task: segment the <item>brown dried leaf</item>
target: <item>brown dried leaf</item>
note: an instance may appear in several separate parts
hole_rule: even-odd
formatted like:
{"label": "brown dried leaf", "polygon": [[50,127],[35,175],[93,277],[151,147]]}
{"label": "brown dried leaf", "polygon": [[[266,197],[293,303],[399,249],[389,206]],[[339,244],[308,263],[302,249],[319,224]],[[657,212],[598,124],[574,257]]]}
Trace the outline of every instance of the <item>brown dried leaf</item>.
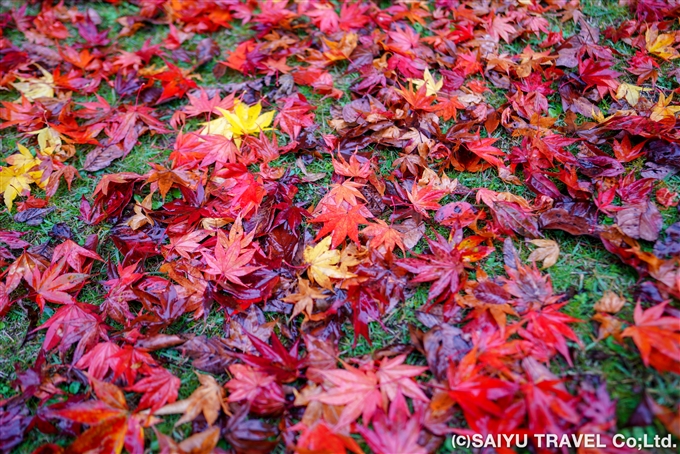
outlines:
{"label": "brown dried leaf", "polygon": [[611,291],[606,291],[602,297],[594,306],[594,310],[598,312],[604,312],[612,314],[616,314],[622,309],[626,302],[621,296]]}
{"label": "brown dried leaf", "polygon": [[558,258],[560,253],[559,245],[555,241],[546,239],[534,239],[529,242],[539,247],[533,251],[528,258],[529,261],[542,261],[543,263],[542,269],[548,268],[556,264]]}
{"label": "brown dried leaf", "polygon": [[209,425],[214,424],[220,413],[220,409],[229,415],[229,411],[225,401],[226,393],[223,387],[212,376],[196,373],[196,374],[201,385],[186,399],[169,404],[161,408],[153,414],[158,415],[182,414],[184,415],[175,423],[175,427],[187,422],[194,420],[201,412]]}

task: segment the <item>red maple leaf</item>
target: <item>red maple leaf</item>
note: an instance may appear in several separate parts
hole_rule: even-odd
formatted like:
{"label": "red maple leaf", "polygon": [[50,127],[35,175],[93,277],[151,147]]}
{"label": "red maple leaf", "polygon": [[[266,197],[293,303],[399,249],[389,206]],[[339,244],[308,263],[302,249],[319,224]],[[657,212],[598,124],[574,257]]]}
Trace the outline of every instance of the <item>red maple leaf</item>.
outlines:
{"label": "red maple leaf", "polygon": [[497,156],[505,156],[504,152],[498,148],[491,145],[499,139],[495,138],[477,138],[476,140],[465,143],[466,148],[480,158],[497,168],[504,167],[504,162]]}
{"label": "red maple leaf", "polygon": [[134,414],[129,411],[123,392],[116,385],[90,378],[92,388],[98,400],[93,400],[67,405],[64,409],[52,410],[52,414],[65,419],[90,426],[90,428],[84,432],[67,448],[67,452],[87,452],[120,453],[124,445],[131,454],[141,454],[144,450],[143,426],[147,417]]}
{"label": "red maple leaf", "polygon": [[174,98],[182,98],[190,89],[197,88],[196,82],[192,80],[191,76],[180,68],[166,61],[167,70],[151,76],[149,79],[161,81],[162,92],[155,104],[160,104]]}
{"label": "red maple leaf", "polygon": [[388,402],[393,401],[399,396],[406,396],[425,402],[429,401],[413,378],[424,372],[427,367],[404,365],[405,355],[400,355],[394,358],[384,358],[377,368],[371,362],[360,368],[356,368],[344,363],[344,369],[324,370],[318,371],[330,385],[330,389],[322,394],[314,396],[314,399],[330,405],[340,405],[344,406],[343,410],[337,423],[340,427],[346,426],[361,416],[365,425],[371,421],[375,413],[379,408],[386,409]]}
{"label": "red maple leaf", "polygon": [[294,140],[296,140],[302,129],[314,125],[314,114],[313,112],[316,108],[308,103],[306,98],[301,93],[280,100],[285,102],[278,113],[274,123],[274,127],[278,126]]}
{"label": "red maple leaf", "polygon": [[514,383],[499,379],[490,374],[485,373],[484,367],[476,363],[477,352],[475,347],[456,365],[451,363],[448,370],[448,393],[452,400],[461,407],[466,420],[469,426],[477,432],[477,423],[483,421],[488,417],[501,418],[503,414],[502,400],[513,396],[519,388]]}
{"label": "red maple leaf", "polygon": [[223,243],[229,243],[222,231],[219,231],[217,244],[215,245],[214,256],[204,251],[203,258],[208,266],[204,271],[208,274],[222,277],[228,281],[240,285],[244,285],[240,278],[249,274],[261,267],[248,265],[251,261],[256,251],[252,249],[243,250],[241,244],[237,241],[229,244],[225,247]]}
{"label": "red maple leaf", "polygon": [[285,383],[293,382],[300,374],[300,370],[304,364],[304,359],[299,357],[297,341],[288,351],[284,346],[276,335],[271,336],[271,346],[264,342],[262,340],[246,331],[246,335],[260,355],[249,354],[236,354],[242,361],[259,369],[265,373],[276,377],[278,381]]}
{"label": "red maple leaf", "polygon": [[107,327],[103,323],[101,317],[97,314],[98,308],[93,305],[82,303],[75,303],[62,306],[43,324],[36,329],[48,328],[43,344],[44,350],[51,350],[58,346],[60,352],[65,352],[74,344],[78,343],[72,358],[74,362],[78,361],[85,351],[97,343],[100,338],[106,338]]}
{"label": "red maple leaf", "polygon": [[331,248],[335,248],[348,237],[359,245],[358,230],[359,224],[368,224],[369,222],[365,217],[373,217],[364,204],[359,204],[349,207],[347,203],[339,206],[330,205],[327,211],[312,219],[308,222],[319,223],[324,223],[323,227],[316,236],[317,241],[325,235],[332,232],[332,239]]}
{"label": "red maple leaf", "polygon": [[432,254],[416,254],[414,258],[403,259],[398,261],[398,266],[417,275],[411,282],[417,283],[426,282],[433,282],[428,293],[428,301],[434,301],[438,302],[451,297],[461,289],[465,281],[464,272],[464,267],[461,254],[455,242],[449,242],[438,233],[435,240],[427,238]]}
{"label": "red maple leaf", "polygon": [[90,376],[99,380],[104,380],[107,375],[113,368],[117,361],[112,357],[120,351],[120,347],[112,342],[109,341],[105,342],[101,342],[96,345],[78,360],[74,367],[87,370]]}
{"label": "red maple leaf", "polygon": [[601,98],[608,92],[615,92],[619,85],[617,78],[622,75],[620,72],[610,69],[613,64],[605,61],[598,61],[591,58],[579,61],[579,73],[581,80],[585,83],[587,87],[596,86]]}
{"label": "red maple leaf", "polygon": [[430,217],[426,210],[437,210],[442,207],[437,202],[446,195],[446,191],[441,190],[437,190],[428,185],[424,186],[421,186],[415,181],[410,192],[406,194],[415,211],[423,215],[428,218]]}
{"label": "red maple leaf", "polygon": [[373,430],[366,425],[357,425],[357,429],[372,450],[377,453],[397,453],[426,454],[428,451],[418,443],[421,431],[420,414],[411,415],[404,397],[399,395],[390,405],[388,414],[380,410],[373,419]]}
{"label": "red maple leaf", "polygon": [[302,432],[298,438],[296,446],[297,452],[304,453],[326,452],[330,453],[345,454],[347,450],[357,454],[364,454],[357,442],[349,436],[334,432],[323,420],[319,420],[317,423],[310,427],[302,426]]}
{"label": "red maple leaf", "polygon": [[630,326],[623,331],[622,337],[631,337],[638,348],[643,361],[646,366],[650,365],[661,372],[666,371],[680,374],[680,318],[663,315],[668,303],[659,304],[644,311],[638,302],[634,312],[634,326]]}
{"label": "red maple leaf", "polygon": [[41,274],[37,267],[33,269],[27,281],[28,285],[33,289],[35,299],[42,312],[46,302],[62,304],[76,304],[75,298],[68,293],[84,283],[89,278],[89,274],[79,273],[63,273],[65,266],[65,260],[52,264]]}
{"label": "red maple leaf", "polygon": [[558,310],[567,303],[562,303],[543,307],[543,308],[529,311],[523,318],[523,322],[527,323],[526,329],[519,331],[520,335],[531,341],[533,347],[539,349],[544,348],[548,355],[552,357],[552,352],[556,350],[565,357],[570,366],[573,365],[570,357],[566,339],[571,340],[579,345],[582,345],[580,340],[573,331],[567,324],[580,322],[581,320],[574,318],[560,312]]}
{"label": "red maple leaf", "polygon": [[286,400],[284,395],[282,386],[277,382],[277,378],[264,372],[259,368],[254,368],[246,365],[236,364],[229,367],[229,371],[234,377],[224,385],[230,390],[229,401],[234,402],[244,401],[248,402],[252,411],[259,415],[273,415],[281,412],[285,406]]}
{"label": "red maple leaf", "polygon": [[412,82],[409,82],[409,88],[407,89],[400,85],[400,89],[398,91],[401,95],[411,107],[414,110],[419,110],[427,112],[434,111],[437,107],[432,105],[433,101],[437,98],[434,96],[427,96],[427,84],[423,84],[418,90],[414,92]]}
{"label": "red maple leaf", "polygon": [[127,387],[126,390],[144,394],[143,395],[137,407],[137,411],[149,408],[152,412],[162,407],[167,403],[171,403],[177,401],[178,392],[180,385],[180,379],[175,376],[163,367],[150,367],[144,364],[141,369],[141,373],[146,376],[139,380],[132,386]]}

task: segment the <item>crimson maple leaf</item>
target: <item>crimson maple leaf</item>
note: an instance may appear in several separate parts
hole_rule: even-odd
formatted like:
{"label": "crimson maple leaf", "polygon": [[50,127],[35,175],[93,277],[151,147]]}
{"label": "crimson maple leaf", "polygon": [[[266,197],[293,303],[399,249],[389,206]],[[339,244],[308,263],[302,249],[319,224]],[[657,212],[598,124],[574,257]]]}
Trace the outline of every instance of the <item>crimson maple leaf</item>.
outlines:
{"label": "crimson maple leaf", "polygon": [[261,370],[266,374],[275,376],[280,382],[287,383],[291,382],[298,378],[300,374],[300,370],[304,365],[304,358],[299,358],[297,341],[288,352],[276,335],[271,336],[271,346],[264,342],[259,338],[246,331],[246,335],[257,351],[259,352],[260,356],[248,353],[244,354],[236,354],[242,361]]}
{"label": "crimson maple leaf", "polygon": [[525,399],[530,430],[534,433],[552,433],[560,435],[568,432],[572,425],[581,421],[582,416],[575,406],[579,400],[568,392],[563,382],[552,374],[548,368],[531,357],[522,360],[522,366],[530,379],[520,387]]}
{"label": "crimson maple leaf", "polygon": [[180,385],[180,379],[175,376],[166,369],[162,367],[150,367],[143,363],[141,372],[145,377],[139,380],[132,386],[127,387],[126,390],[144,394],[143,395],[137,407],[137,411],[150,408],[152,412],[162,407],[167,403],[171,403],[177,401],[178,392]]}
{"label": "crimson maple leaf", "polygon": [[[346,454],[347,450],[357,454],[364,454],[357,442],[349,436],[334,432],[322,419],[315,424],[310,427],[302,426],[302,432],[298,438],[296,448],[298,452],[302,453],[325,452],[341,454]],[[300,423],[294,427],[300,426]]]}
{"label": "crimson maple leaf", "polygon": [[56,263],[62,259],[72,268],[79,273],[85,273],[89,271],[89,267],[85,266],[89,259],[103,261],[102,257],[93,250],[82,247],[70,239],[68,239],[56,247],[55,247],[52,259],[52,263]]}
{"label": "crimson maple leaf", "polygon": [[138,374],[142,371],[144,367],[152,367],[158,365],[149,353],[142,349],[130,345],[126,345],[111,355],[110,359],[113,372],[113,381],[123,377],[125,383],[129,385],[135,383]]}
{"label": "crimson maple leaf", "polygon": [[484,367],[476,363],[477,349],[473,348],[457,365],[451,362],[448,372],[448,383],[449,389],[448,393],[452,400],[460,406],[468,424],[474,430],[478,430],[477,423],[489,416],[501,418],[503,414],[503,408],[498,401],[515,394],[518,388],[514,383],[502,380],[484,372]]}
{"label": "crimson maple leaf", "polygon": [[274,127],[280,127],[281,130],[290,135],[293,140],[296,140],[302,129],[314,125],[314,116],[313,112],[316,108],[308,103],[306,98],[302,94],[298,94],[279,100],[285,103],[278,113],[274,123]]}
{"label": "crimson maple leaf", "polygon": [[116,344],[107,340],[106,342],[101,342],[96,345],[84,355],[76,362],[75,367],[87,370],[90,376],[99,380],[104,380],[108,373],[112,370],[116,363],[115,358],[111,358],[120,351],[120,347]]}
{"label": "crimson maple leaf", "polygon": [[192,80],[193,76],[188,74],[188,72],[166,61],[168,69],[157,74],[153,74],[150,79],[161,81],[162,92],[155,104],[160,104],[174,98],[182,98],[190,89],[197,88],[196,82]]}
{"label": "crimson maple leaf", "polygon": [[608,92],[615,92],[619,85],[617,78],[622,75],[620,72],[610,69],[613,64],[605,61],[596,61],[591,58],[579,61],[579,74],[581,79],[588,87],[595,86],[602,98]]}
{"label": "crimson maple leaf", "polygon": [[426,210],[437,210],[442,207],[437,202],[446,195],[446,191],[433,189],[430,185],[424,186],[414,183],[410,191],[407,195],[415,211],[423,215],[428,218],[430,217]]}
{"label": "crimson maple leaf", "polygon": [[533,347],[537,349],[544,348],[549,358],[555,350],[556,350],[565,357],[570,366],[573,366],[569,353],[566,339],[570,339],[582,347],[581,341],[567,324],[581,322],[581,320],[574,318],[560,312],[558,310],[567,303],[562,303],[543,307],[542,309],[530,311],[524,315],[523,321],[527,322],[526,330],[519,330],[520,335],[533,342]]}
{"label": "crimson maple leaf", "polygon": [[43,324],[35,330],[47,328],[42,348],[49,351],[59,346],[59,351],[64,353],[74,344],[78,343],[72,358],[74,362],[78,361],[87,349],[97,343],[100,338],[106,338],[107,327],[98,314],[98,308],[93,305],[82,303],[75,303],[62,306]]}
{"label": "crimson maple leaf", "polygon": [[504,166],[503,161],[496,156],[505,156],[504,152],[498,148],[491,145],[499,139],[495,138],[477,138],[476,140],[465,143],[466,148],[480,158],[499,169]]}
{"label": "crimson maple leaf", "polygon": [[34,292],[36,302],[42,311],[46,302],[62,304],[76,304],[75,298],[67,292],[72,290],[84,283],[89,278],[89,274],[79,273],[63,273],[65,266],[65,260],[51,264],[42,274],[35,266],[29,276],[27,282]]}
{"label": "crimson maple leaf", "polygon": [[[436,233],[436,240],[427,239],[432,255],[416,254],[414,258],[401,259],[397,262],[398,266],[415,274],[414,283],[433,282],[428,293],[428,301],[438,302],[451,297],[461,289],[465,281],[462,256],[456,241],[450,242],[440,235]],[[456,236],[462,237],[462,233]]]}
{"label": "crimson maple leaf", "polygon": [[219,92],[216,92],[211,99],[207,93],[203,88],[199,88],[199,96],[193,96],[191,93],[187,94],[189,105],[184,107],[184,112],[190,117],[198,116],[204,114],[211,115],[209,114],[221,115],[220,111],[216,109],[218,107],[225,110],[231,110],[234,106],[234,94],[232,93],[227,96],[223,99],[220,98]]}

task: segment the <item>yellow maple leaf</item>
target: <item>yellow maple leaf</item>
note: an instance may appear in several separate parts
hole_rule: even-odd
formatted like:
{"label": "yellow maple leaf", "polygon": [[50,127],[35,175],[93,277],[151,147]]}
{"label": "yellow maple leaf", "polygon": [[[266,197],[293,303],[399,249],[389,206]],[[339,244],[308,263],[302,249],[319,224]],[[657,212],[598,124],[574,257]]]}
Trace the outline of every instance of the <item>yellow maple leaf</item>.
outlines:
{"label": "yellow maple leaf", "polygon": [[260,102],[252,106],[248,106],[240,101],[235,101],[234,109],[230,111],[218,107],[216,108],[223,116],[203,124],[205,127],[198,132],[202,135],[211,134],[221,135],[229,139],[238,138],[235,141],[239,146],[240,142],[239,137],[244,135],[257,134],[261,131],[269,130],[274,116],[275,111],[271,111],[261,114],[262,106]]}
{"label": "yellow maple leaf", "polygon": [[54,98],[54,82],[52,74],[47,71],[38,65],[37,65],[43,75],[41,78],[29,78],[17,77],[21,82],[12,83],[11,85],[20,92],[29,100],[33,101],[37,98],[45,97],[50,98]]}
{"label": "yellow maple leaf", "polygon": [[653,108],[650,117],[650,119],[657,122],[661,121],[666,118],[674,118],[677,113],[680,112],[680,106],[669,106],[673,98],[673,93],[667,99],[664,94],[660,93],[659,99],[657,103]]}
{"label": "yellow maple leaf", "polygon": [[27,148],[18,144],[19,153],[10,156],[5,159],[9,166],[0,168],[0,190],[4,195],[4,201],[7,208],[11,211],[14,199],[18,196],[22,194],[30,193],[30,184],[35,184],[43,189],[48,182],[42,180],[43,170],[34,170],[40,163],[39,159],[35,158]]}
{"label": "yellow maple leaf", "polygon": [[630,106],[636,106],[639,101],[641,92],[644,91],[648,91],[651,89],[641,87],[634,85],[626,83],[621,83],[618,88],[616,94],[615,98],[620,99],[625,98]]}
{"label": "yellow maple leaf", "polygon": [[675,59],[680,57],[680,53],[672,46],[675,40],[675,33],[667,33],[658,35],[658,30],[652,28],[648,28],[645,34],[646,48],[649,53],[657,56],[665,60]]}
{"label": "yellow maple leaf", "polygon": [[47,127],[29,133],[37,136],[39,146],[41,155],[52,155],[56,151],[60,150],[62,146],[62,140],[58,132],[51,127],[47,126]]}
{"label": "yellow maple leaf", "polygon": [[429,69],[425,69],[423,79],[407,79],[411,81],[417,90],[421,88],[424,84],[426,87],[426,96],[436,96],[443,87],[443,78],[438,81],[436,81],[430,72]]}
{"label": "yellow maple leaf", "polygon": [[260,102],[250,107],[240,102],[235,104],[233,111],[227,111],[218,107],[217,109],[227,118],[231,126],[234,136],[238,136],[256,133],[269,129],[268,126],[272,123],[274,115],[274,110],[261,114],[262,106]]}
{"label": "yellow maple leaf", "polygon": [[323,53],[326,58],[332,62],[345,60],[349,58],[349,57],[357,46],[358,42],[358,35],[355,33],[346,33],[339,42],[334,42],[324,38],[323,39],[329,50]]}
{"label": "yellow maple leaf", "polygon": [[308,271],[308,276],[312,282],[315,282],[327,289],[332,289],[330,278],[342,279],[355,277],[356,275],[348,271],[341,266],[341,253],[337,250],[329,250],[331,242],[330,234],[315,246],[307,246],[303,255],[304,260],[309,266]]}

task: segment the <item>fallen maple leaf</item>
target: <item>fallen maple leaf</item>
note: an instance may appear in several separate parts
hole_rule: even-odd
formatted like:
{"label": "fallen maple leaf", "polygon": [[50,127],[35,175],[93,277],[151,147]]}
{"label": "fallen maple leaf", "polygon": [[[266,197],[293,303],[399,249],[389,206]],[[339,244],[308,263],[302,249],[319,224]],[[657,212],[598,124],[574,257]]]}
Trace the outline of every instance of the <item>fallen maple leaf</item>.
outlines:
{"label": "fallen maple leaf", "polygon": [[377,368],[367,365],[362,368],[356,368],[344,363],[344,369],[339,369],[319,372],[332,387],[327,391],[312,398],[327,404],[345,406],[336,425],[343,427],[357,420],[361,415],[366,426],[378,408],[386,409],[388,402],[395,400],[399,396],[406,396],[425,402],[429,401],[416,382],[411,379],[425,371],[427,367],[404,365],[405,355],[400,355],[391,359],[385,357]]}
{"label": "fallen maple leaf", "polygon": [[645,366],[651,366],[662,372],[666,371],[680,374],[680,319],[669,316],[662,316],[668,303],[661,303],[644,311],[638,302],[634,311],[635,326],[630,326],[623,331],[622,337],[631,337],[638,348]]}
{"label": "fallen maple leaf", "polygon": [[511,20],[510,18],[492,14],[492,20],[487,25],[487,29],[494,41],[499,42],[499,38],[501,38],[507,43],[511,42],[510,35],[511,35],[517,32],[516,28],[510,24]]}
{"label": "fallen maple leaf", "polygon": [[143,367],[143,373],[147,374],[145,377],[137,381],[133,386],[129,386],[126,390],[138,393],[144,393],[138,405],[137,411],[150,408],[152,413],[159,409],[169,402],[171,403],[176,401],[180,384],[180,380],[166,369],[161,367],[152,367]]}
{"label": "fallen maple leaf", "polygon": [[619,295],[613,292],[608,290],[603,295],[599,301],[594,305],[594,310],[600,312],[604,312],[612,314],[616,314],[623,308],[627,301]]}
{"label": "fallen maple leaf", "polygon": [[442,88],[443,86],[443,79],[436,81],[430,72],[428,67],[426,68],[422,79],[407,79],[417,88],[415,89],[420,89],[424,85],[426,88],[426,96],[437,96]]}
{"label": "fallen maple leaf", "polygon": [[281,386],[277,381],[276,377],[268,374],[258,369],[247,365],[236,364],[229,367],[229,371],[234,377],[224,385],[231,391],[227,401],[234,402],[247,401],[254,413],[261,415],[274,415],[280,413],[285,406],[286,400]]}
{"label": "fallen maple leaf", "polygon": [[60,304],[76,304],[76,299],[67,292],[82,284],[89,278],[89,274],[79,273],[64,273],[65,265],[65,261],[52,264],[42,273],[35,267],[27,282],[30,287],[34,290],[36,301],[42,311],[46,302],[50,302]]}
{"label": "fallen maple leaf", "polygon": [[38,98],[53,98],[55,93],[54,90],[54,79],[51,73],[50,73],[40,66],[36,64],[42,75],[40,78],[30,78],[18,77],[19,82],[12,83],[12,86],[20,92],[28,100],[33,101]]}
{"label": "fallen maple leaf", "polygon": [[325,300],[328,296],[324,292],[311,286],[308,280],[302,278],[298,278],[298,291],[289,295],[281,299],[285,302],[294,304],[293,312],[290,319],[292,319],[298,314],[303,313],[306,319],[312,318],[315,300]]}
{"label": "fallen maple leaf", "polygon": [[226,403],[226,394],[223,387],[210,375],[196,373],[196,374],[201,385],[187,398],[173,403],[168,404],[153,412],[153,414],[158,415],[183,414],[181,418],[175,423],[175,427],[195,419],[199,414],[203,414],[208,425],[214,424],[218,417],[221,409],[226,415],[230,414],[229,410]]}
{"label": "fallen maple leaf", "polygon": [[262,131],[268,130],[273,120],[275,111],[271,111],[261,114],[262,106],[260,102],[250,107],[239,101],[234,101],[234,105],[233,110],[226,110],[220,107],[215,107],[223,116],[204,124],[204,128],[198,133],[202,135],[211,134],[222,135],[229,139],[235,138],[235,142],[240,145],[240,136],[256,134]]}
{"label": "fallen maple leaf", "polygon": [[680,53],[673,46],[675,39],[675,33],[670,33],[658,34],[658,30],[655,25],[654,27],[648,27],[645,33],[645,40],[646,48],[648,52],[665,60],[680,58]]}
{"label": "fallen maple leaf", "polygon": [[680,106],[674,106],[670,105],[673,99],[674,93],[671,93],[667,98],[663,93],[659,93],[659,98],[657,102],[653,107],[649,118],[653,121],[659,122],[670,118],[674,119],[677,113],[680,112]]}
{"label": "fallen maple leaf", "polygon": [[13,201],[20,195],[28,195],[31,189],[29,185],[34,184],[43,189],[48,182],[42,179],[43,171],[38,169],[41,161],[33,156],[27,148],[18,144],[19,153],[5,158],[9,166],[5,167],[0,167],[0,192],[4,193],[4,203],[10,211],[13,205]]}
{"label": "fallen maple leaf", "polygon": [[366,426],[358,425],[357,429],[372,450],[377,453],[395,453],[426,454],[427,450],[418,443],[421,431],[421,414],[411,415],[405,400],[402,396],[391,403],[388,414],[380,411],[373,419],[373,431]]}
{"label": "fallen maple leaf", "polygon": [[220,229],[217,236],[217,241],[214,256],[204,251],[203,258],[208,266],[204,271],[205,273],[222,277],[228,281],[240,285],[244,285],[240,278],[251,273],[260,267],[247,265],[252,259],[256,251],[253,249],[242,250],[241,242],[234,242],[225,247],[222,243],[229,243],[224,234]]}
{"label": "fallen maple leaf", "polygon": [[297,441],[296,452],[307,454],[322,452],[346,454],[347,450],[356,454],[363,454],[363,452],[355,440],[349,436],[332,431],[324,421],[320,420],[311,427],[304,427]]}
{"label": "fallen maple leaf", "polygon": [[618,88],[615,97],[616,99],[620,99],[625,98],[630,106],[634,107],[639,103],[640,97],[641,92],[651,90],[645,88],[630,84],[626,83],[621,83]]}
{"label": "fallen maple leaf", "polygon": [[533,251],[532,251],[527,260],[534,262],[541,261],[543,262],[542,270],[548,268],[556,264],[560,253],[559,245],[554,240],[538,239],[534,239],[528,242],[539,247]]}
{"label": "fallen maple leaf", "polygon": [[79,453],[96,452],[117,454],[121,452],[124,446],[130,453],[138,453],[143,451],[144,442],[143,433],[143,426],[149,427],[159,421],[154,418],[144,418],[137,414],[132,414],[129,410],[123,392],[115,385],[92,378],[89,379],[93,390],[98,399],[69,405],[62,409],[52,411],[56,416],[90,426],[90,428],[84,432],[67,448],[66,452]]}
{"label": "fallen maple leaf", "polygon": [[384,221],[376,218],[375,223],[370,224],[360,232],[362,234],[368,236],[370,239],[370,246],[377,248],[383,248],[387,251],[394,251],[395,246],[400,248],[404,253],[406,249],[404,242],[405,234],[393,227],[389,225]]}
{"label": "fallen maple leaf", "polygon": [[324,223],[323,227],[318,233],[316,239],[320,238],[327,233],[332,233],[332,242],[331,247],[335,248],[348,237],[359,245],[358,230],[359,224],[368,224],[369,222],[365,217],[374,217],[363,204],[358,204],[347,209],[344,205],[334,206],[323,213],[310,220],[309,222],[320,222]]}
{"label": "fallen maple leaf", "polygon": [[168,436],[160,432],[154,427],[154,431],[156,435],[161,454],[209,454],[215,452],[215,448],[220,438],[220,427],[212,426],[201,432],[195,433],[178,443]]}
{"label": "fallen maple leaf", "polygon": [[428,243],[432,251],[432,255],[418,254],[414,256],[417,258],[407,258],[399,261],[397,265],[417,275],[412,282],[416,283],[423,282],[433,282],[428,293],[428,301],[440,301],[451,297],[460,290],[464,281],[462,274],[464,270],[462,255],[455,242],[449,242],[437,233],[436,241],[428,238]]}
{"label": "fallen maple leaf", "polygon": [[330,249],[331,240],[331,236],[327,236],[315,246],[307,246],[303,254],[305,263],[309,264],[308,271],[308,276],[312,282],[316,282],[324,288],[328,289],[332,289],[330,278],[341,279],[345,279],[355,277],[353,273],[347,271],[341,264],[341,256],[340,251],[334,249]]}

